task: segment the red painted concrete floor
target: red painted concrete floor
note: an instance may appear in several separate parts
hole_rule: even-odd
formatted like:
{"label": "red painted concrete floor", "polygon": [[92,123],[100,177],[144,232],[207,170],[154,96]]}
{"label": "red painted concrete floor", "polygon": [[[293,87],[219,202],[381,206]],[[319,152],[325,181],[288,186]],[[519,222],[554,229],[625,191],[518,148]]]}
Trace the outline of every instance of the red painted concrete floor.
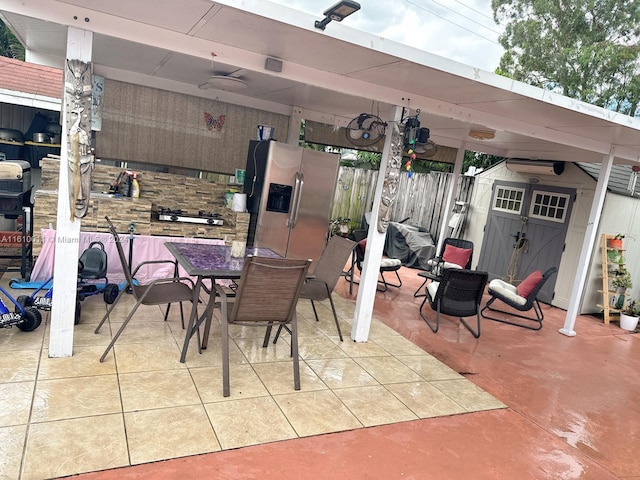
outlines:
{"label": "red painted concrete floor", "polygon": [[[411,295],[419,284],[415,270],[402,268],[404,286],[377,294],[374,315],[378,318],[506,404],[507,409],[420,420],[262,445],[77,476],[82,479],[188,479],[193,478],[232,479],[496,479],[617,479],[640,478],[640,336],[623,331],[615,324],[605,325],[597,317],[581,316],[576,323],[577,337],[569,338],[557,332],[564,322],[565,311],[545,306],[544,328],[537,332],[486,320],[482,320],[482,336],[477,340],[455,319],[443,317],[439,333],[433,333],[417,314],[421,300]],[[341,281],[335,292],[349,299],[347,283]]]}

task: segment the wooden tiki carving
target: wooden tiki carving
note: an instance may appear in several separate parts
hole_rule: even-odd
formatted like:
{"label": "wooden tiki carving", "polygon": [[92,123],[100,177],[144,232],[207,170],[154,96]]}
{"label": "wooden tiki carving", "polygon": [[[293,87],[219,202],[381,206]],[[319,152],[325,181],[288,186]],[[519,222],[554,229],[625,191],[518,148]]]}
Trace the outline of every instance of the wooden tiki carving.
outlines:
{"label": "wooden tiki carving", "polygon": [[76,218],[83,218],[87,213],[92,183],[92,171],[94,167],[94,157],[91,145],[91,106],[92,100],[91,63],[75,59],[67,60],[67,67],[65,71],[65,93],[67,140],[70,217],[71,222]]}

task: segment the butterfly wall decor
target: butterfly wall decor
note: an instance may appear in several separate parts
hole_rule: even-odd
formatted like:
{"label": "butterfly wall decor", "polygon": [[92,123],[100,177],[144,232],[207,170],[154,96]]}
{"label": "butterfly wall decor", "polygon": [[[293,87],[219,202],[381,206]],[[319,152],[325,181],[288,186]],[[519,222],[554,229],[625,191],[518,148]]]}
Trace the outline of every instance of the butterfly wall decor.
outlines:
{"label": "butterfly wall decor", "polygon": [[206,125],[208,130],[212,130],[221,131],[225,123],[226,115],[221,115],[216,118],[209,113],[204,111],[204,117]]}

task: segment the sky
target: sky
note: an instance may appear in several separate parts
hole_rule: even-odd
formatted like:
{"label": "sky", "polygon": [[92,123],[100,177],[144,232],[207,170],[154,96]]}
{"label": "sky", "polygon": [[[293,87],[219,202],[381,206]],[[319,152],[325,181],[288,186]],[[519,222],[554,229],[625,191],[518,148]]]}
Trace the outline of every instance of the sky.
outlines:
{"label": "sky", "polygon": [[[498,38],[503,29],[494,22],[491,7],[491,0],[358,0],[362,8],[342,21],[344,25],[404,44],[469,65],[493,72],[498,66],[503,49],[498,42]],[[335,4],[338,0],[270,0],[276,3],[317,16],[321,19],[325,10]],[[331,28],[331,22],[326,28]]]}

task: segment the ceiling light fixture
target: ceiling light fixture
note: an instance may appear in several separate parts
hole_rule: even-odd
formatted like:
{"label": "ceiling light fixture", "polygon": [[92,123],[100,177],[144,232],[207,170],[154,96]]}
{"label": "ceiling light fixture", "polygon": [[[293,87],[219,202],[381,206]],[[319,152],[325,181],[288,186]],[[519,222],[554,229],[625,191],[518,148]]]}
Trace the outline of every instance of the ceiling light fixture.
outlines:
{"label": "ceiling light fixture", "polygon": [[495,130],[489,129],[471,129],[467,135],[472,138],[479,140],[489,140],[495,138]]}
{"label": "ceiling light fixture", "polygon": [[333,20],[339,22],[361,8],[359,3],[349,0],[343,0],[324,11],[323,15],[326,17],[320,21],[315,21],[315,27],[319,29],[324,30],[327,24]]}

